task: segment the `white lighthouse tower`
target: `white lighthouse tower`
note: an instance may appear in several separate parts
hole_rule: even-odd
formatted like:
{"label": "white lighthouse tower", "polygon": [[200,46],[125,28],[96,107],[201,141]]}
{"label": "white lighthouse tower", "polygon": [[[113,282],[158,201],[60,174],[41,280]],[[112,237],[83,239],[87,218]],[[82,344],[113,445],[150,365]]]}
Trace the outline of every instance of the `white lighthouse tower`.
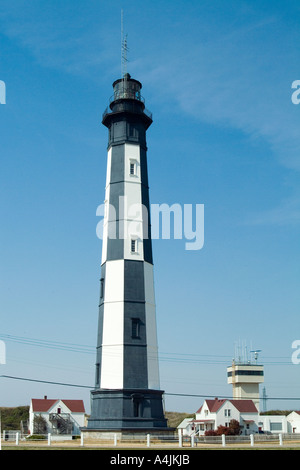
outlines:
{"label": "white lighthouse tower", "polygon": [[87,430],[162,429],[168,425],[163,412],[162,397],[163,393],[160,389],[154,288],[147,161],[146,131],[152,123],[152,115],[145,107],[144,100],[141,94],[142,84],[127,73],[113,84],[113,94],[109,107],[104,111],[102,123],[108,128],[107,172],[105,194],[105,208],[102,253],[95,387],[91,392],[91,415],[88,422]]}

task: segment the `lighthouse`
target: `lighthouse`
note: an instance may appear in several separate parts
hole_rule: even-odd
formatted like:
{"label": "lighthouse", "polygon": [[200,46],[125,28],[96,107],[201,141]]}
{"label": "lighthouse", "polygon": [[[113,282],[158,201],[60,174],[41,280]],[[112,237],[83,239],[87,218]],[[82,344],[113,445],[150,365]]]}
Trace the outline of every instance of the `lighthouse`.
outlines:
{"label": "lighthouse", "polygon": [[146,131],[152,123],[152,114],[146,109],[144,99],[141,94],[142,84],[127,73],[113,83],[113,95],[107,108],[103,114],[102,123],[108,130],[107,166],[104,210],[98,329],[96,355],[95,387],[91,392],[91,413],[86,430],[166,430],[167,424],[163,409],[163,393],[160,389],[153,268],[147,159]]}

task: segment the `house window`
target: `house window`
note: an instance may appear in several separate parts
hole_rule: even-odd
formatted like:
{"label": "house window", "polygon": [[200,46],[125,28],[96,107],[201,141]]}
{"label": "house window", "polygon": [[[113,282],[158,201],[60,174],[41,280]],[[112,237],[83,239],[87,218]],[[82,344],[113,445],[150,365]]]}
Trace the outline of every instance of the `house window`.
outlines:
{"label": "house window", "polygon": [[140,337],[140,320],[137,318],[132,318],[132,332],[131,334],[132,338],[139,339]]}
{"label": "house window", "polygon": [[270,431],[282,431],[282,423],[280,422],[274,422],[270,423]]}
{"label": "house window", "polygon": [[225,409],[224,411],[224,415],[228,417],[232,416],[231,415],[231,410],[229,409]]}
{"label": "house window", "polygon": [[135,239],[131,239],[131,252],[134,253],[137,251],[136,248],[136,241]]}

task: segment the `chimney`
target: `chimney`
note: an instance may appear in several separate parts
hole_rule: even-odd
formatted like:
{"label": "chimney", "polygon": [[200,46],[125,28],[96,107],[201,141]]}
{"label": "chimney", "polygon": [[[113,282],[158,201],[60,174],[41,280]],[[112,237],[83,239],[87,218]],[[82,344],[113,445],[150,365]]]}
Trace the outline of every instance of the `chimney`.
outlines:
{"label": "chimney", "polygon": [[46,394],[44,397],[45,401],[47,398]]}

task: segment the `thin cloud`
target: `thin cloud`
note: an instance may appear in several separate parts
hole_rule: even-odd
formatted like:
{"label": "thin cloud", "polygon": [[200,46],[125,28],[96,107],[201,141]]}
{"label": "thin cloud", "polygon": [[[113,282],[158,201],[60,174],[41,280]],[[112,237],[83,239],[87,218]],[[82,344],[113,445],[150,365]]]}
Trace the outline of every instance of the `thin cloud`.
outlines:
{"label": "thin cloud", "polygon": [[291,71],[295,65],[295,57],[286,53],[286,48],[273,43],[272,34],[268,41],[268,28],[273,28],[274,20],[258,23],[257,28],[249,27],[232,32],[225,37],[213,39],[204,46],[199,45],[180,57],[168,53],[168,62],[155,66],[147,79],[148,84],[160,89],[158,82],[164,82],[162,99],[170,100],[186,113],[207,122],[239,129],[252,139],[262,138],[267,142],[281,164],[291,169],[300,170],[300,155],[299,110],[291,101]]}
{"label": "thin cloud", "polygon": [[[168,60],[163,64],[157,63],[144,79],[147,84],[147,88],[152,86],[161,91],[159,98],[163,103],[172,102],[178,109],[195,118],[212,124],[239,130],[249,139],[249,145],[260,140],[268,145],[274,156],[274,163],[279,165],[290,174],[299,175],[300,165],[300,135],[299,130],[300,108],[291,103],[291,82],[298,77],[291,75],[299,61],[297,52],[289,48],[293,37],[298,36],[298,32],[292,31],[290,36],[284,25],[272,17],[252,25],[238,28],[221,37],[217,36],[203,44],[199,44],[190,49],[187,44],[180,46],[188,52],[180,56],[174,51],[168,51]],[[274,207],[268,210],[262,210],[248,217],[246,224],[296,225],[300,223],[300,199],[295,187],[288,191],[290,195],[274,203]],[[276,29],[287,34],[274,42]],[[162,90],[160,83],[165,84]]]}
{"label": "thin cloud", "polygon": [[246,225],[268,225],[285,226],[298,225],[300,221],[300,198],[296,196],[288,199],[283,200],[278,207],[249,216],[245,222]]}
{"label": "thin cloud", "polygon": [[0,8],[0,20],[2,33],[16,42],[30,53],[38,63],[43,66],[61,70],[71,74],[84,75],[92,75],[91,70],[110,62],[111,58],[110,44],[107,32],[109,25],[96,29],[96,24],[91,19],[87,11],[85,17],[75,15],[70,22],[68,6],[63,4],[59,10],[51,9],[51,16],[47,16],[47,9],[43,9],[42,3],[34,7],[24,3],[24,8],[20,7],[23,4],[19,2],[19,8],[7,3]]}

